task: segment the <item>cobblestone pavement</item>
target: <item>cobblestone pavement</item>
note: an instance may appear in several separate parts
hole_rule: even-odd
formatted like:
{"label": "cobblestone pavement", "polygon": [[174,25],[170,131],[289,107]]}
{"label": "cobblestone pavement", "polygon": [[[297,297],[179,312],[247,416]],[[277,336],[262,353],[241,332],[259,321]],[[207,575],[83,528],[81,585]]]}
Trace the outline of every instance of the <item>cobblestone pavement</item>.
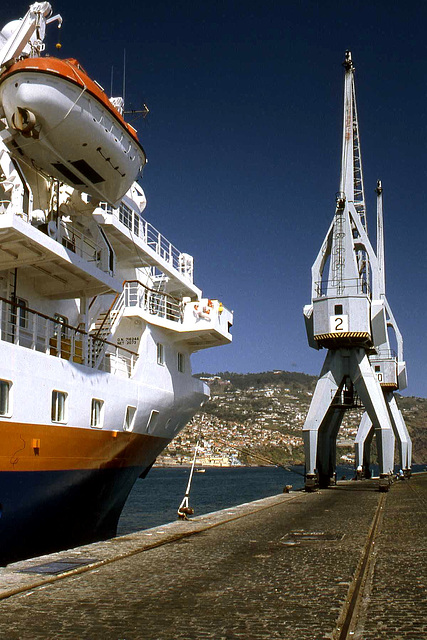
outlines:
{"label": "cobblestone pavement", "polygon": [[[301,494],[220,526],[59,581],[15,595],[0,602],[0,639],[5,640],[69,639],[108,640],[257,640],[330,640],[364,547],[380,495],[372,483],[349,483],[314,494]],[[394,485],[387,497],[383,526],[385,535],[377,560],[375,572],[386,554],[388,575],[401,571],[401,582],[405,583],[405,572],[416,564],[414,554],[405,554],[404,570],[394,568],[412,532],[420,540],[422,521],[411,511],[426,485],[412,481]],[[388,593],[376,589],[374,573],[372,599],[375,622],[368,607],[363,609],[361,618],[369,635],[359,635],[360,640],[414,638],[421,640],[427,635],[377,634],[376,630],[389,621],[398,625],[403,622],[383,605]],[[407,531],[399,525],[399,545],[393,537],[393,531],[406,513],[411,523]],[[407,582],[406,598],[419,592]],[[419,554],[417,571],[420,578],[424,561]],[[411,626],[411,605],[407,605],[407,625]],[[393,592],[393,602],[399,602],[399,592]],[[399,551],[392,563],[395,548]]]}
{"label": "cobblestone pavement", "polygon": [[374,555],[373,567],[365,593],[357,631],[354,636],[355,640],[425,640],[427,636],[427,567],[426,552],[427,520],[427,474],[413,476],[409,482],[395,483],[387,496],[386,509]]}

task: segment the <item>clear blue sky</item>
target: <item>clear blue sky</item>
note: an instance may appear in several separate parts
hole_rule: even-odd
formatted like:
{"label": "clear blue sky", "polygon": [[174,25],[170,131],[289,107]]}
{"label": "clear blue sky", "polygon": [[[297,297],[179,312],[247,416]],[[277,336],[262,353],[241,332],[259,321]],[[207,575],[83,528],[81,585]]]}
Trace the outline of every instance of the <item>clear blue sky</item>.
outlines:
{"label": "clear blue sky", "polygon": [[[375,244],[375,188],[378,177],[383,182],[388,298],[403,335],[409,378],[408,395],[427,396],[426,297],[426,43],[427,4],[411,0],[404,2],[278,1],[162,0],[110,3],[59,0],[52,8],[64,16],[61,57],[75,57],[109,92],[112,65],[114,69],[114,94],[121,95],[123,49],[127,59],[127,108],[137,108],[145,101],[151,110],[147,119],[134,122],[149,159],[142,182],[149,202],[144,215],[180,249],[195,256],[195,280],[207,296],[218,298],[235,312],[234,345],[208,350],[194,356],[194,371],[262,371],[276,368],[318,374],[326,353],[308,348],[301,307],[310,301],[310,269],[334,213],[335,195],[339,185],[343,76],[341,64],[346,49],[351,49],[355,66],[362,153],[371,240]],[[6,1],[1,7],[2,23],[25,12],[27,4]],[[55,56],[56,26],[49,29],[48,50]]]}

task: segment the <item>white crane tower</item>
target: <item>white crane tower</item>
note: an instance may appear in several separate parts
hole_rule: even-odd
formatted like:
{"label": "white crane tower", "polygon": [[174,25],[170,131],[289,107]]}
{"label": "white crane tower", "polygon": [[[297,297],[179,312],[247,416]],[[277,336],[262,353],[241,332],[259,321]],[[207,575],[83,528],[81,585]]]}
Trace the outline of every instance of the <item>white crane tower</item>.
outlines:
{"label": "white crane tower", "polygon": [[[343,65],[345,69],[344,111],[340,187],[336,197],[336,208],[334,217],[312,269],[312,287],[311,304],[303,307],[309,345],[316,349],[324,348],[328,350],[303,429],[306,464],[306,490],[313,490],[317,485],[328,486],[334,476],[336,465],[336,438],[346,410],[355,406],[360,400],[365,409],[355,442],[356,467],[364,466],[366,475],[370,475],[369,463],[370,445],[375,432],[380,472],[380,490],[387,490],[393,469],[395,438],[398,442],[401,468],[409,475],[411,460],[411,442],[402,416],[397,407],[393,390],[406,388],[406,366],[403,360],[403,341],[385,295],[384,248],[381,183],[377,184],[377,252],[375,253],[368,237],[354,78],[354,69],[351,53],[347,51]],[[390,338],[397,343],[398,355],[391,349]]]}

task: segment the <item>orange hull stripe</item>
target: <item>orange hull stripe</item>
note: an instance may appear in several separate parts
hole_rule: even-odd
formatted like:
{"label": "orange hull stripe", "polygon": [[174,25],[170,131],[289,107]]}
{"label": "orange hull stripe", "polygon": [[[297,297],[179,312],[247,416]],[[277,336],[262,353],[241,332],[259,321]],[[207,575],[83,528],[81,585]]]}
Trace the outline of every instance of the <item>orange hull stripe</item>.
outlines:
{"label": "orange hull stripe", "polygon": [[149,465],[168,443],[168,439],[149,435],[91,429],[74,428],[70,426],[52,425],[37,425],[7,422],[0,422],[0,471],[43,471],[109,468]]}

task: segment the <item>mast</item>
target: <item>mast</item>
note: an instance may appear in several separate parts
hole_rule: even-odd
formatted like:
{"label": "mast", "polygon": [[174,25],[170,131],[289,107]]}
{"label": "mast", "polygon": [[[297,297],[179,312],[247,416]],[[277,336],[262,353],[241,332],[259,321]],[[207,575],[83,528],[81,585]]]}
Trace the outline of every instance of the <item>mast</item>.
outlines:
{"label": "mast", "polygon": [[369,293],[370,289],[368,261],[366,251],[361,241],[356,249],[354,240],[361,236],[361,229],[366,235],[367,229],[362,164],[354,76],[355,70],[350,51],[346,51],[343,64],[345,71],[341,170],[339,191],[337,195],[337,201],[332,238],[330,276],[331,286],[328,293],[335,295],[345,295],[349,287],[355,287],[354,283],[358,280],[360,292]]}
{"label": "mast", "polygon": [[377,197],[377,248],[378,270],[378,289],[380,297],[385,297],[385,262],[384,239],[383,207],[382,195],[383,191],[381,180],[378,180],[376,189]]}
{"label": "mast", "polygon": [[[359,128],[354,75],[355,69],[352,59],[351,52],[347,50],[343,64],[345,71],[344,94],[344,114],[342,148],[342,158],[340,184],[341,197],[345,197],[348,204],[352,204],[355,212],[365,232],[367,232],[367,224],[362,163]],[[369,272],[369,263],[366,251],[358,248],[356,255],[358,274],[361,280],[363,290],[369,293],[371,286]],[[352,235],[357,238],[358,234],[353,220],[352,227]]]}
{"label": "mast", "polygon": [[358,120],[356,98],[354,75],[355,71],[350,51],[346,50],[343,64],[345,71],[344,94],[344,111],[341,170],[340,185],[340,192],[344,194],[348,202],[353,202],[360,219],[365,230],[367,229],[365,204],[364,185]]}

